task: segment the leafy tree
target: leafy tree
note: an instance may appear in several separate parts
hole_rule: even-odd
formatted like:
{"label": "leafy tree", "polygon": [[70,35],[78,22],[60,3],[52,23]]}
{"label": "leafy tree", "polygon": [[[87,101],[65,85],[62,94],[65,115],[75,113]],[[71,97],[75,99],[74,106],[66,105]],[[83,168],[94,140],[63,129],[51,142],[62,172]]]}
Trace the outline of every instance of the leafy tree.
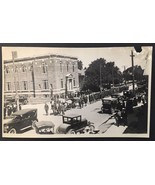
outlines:
{"label": "leafy tree", "polygon": [[83,65],[82,61],[78,61],[78,69],[82,70],[83,69]]}
{"label": "leafy tree", "polygon": [[[140,81],[144,79],[143,72],[144,74],[144,70],[140,67],[142,66],[135,65],[137,66],[134,66],[134,79]],[[126,69],[123,73],[123,77],[127,80],[132,80],[133,79],[132,72],[132,67],[130,67]]]}
{"label": "leafy tree", "polygon": [[117,84],[115,83],[120,83],[122,78],[121,79],[122,75],[121,72],[120,72],[118,67],[117,66],[116,67],[114,62],[106,62],[106,61],[103,57],[92,62],[86,70],[85,72],[85,76],[83,86],[83,90],[89,90],[87,89],[94,91],[98,91],[100,90],[100,86],[103,87],[104,87],[108,84],[113,84],[111,83]]}

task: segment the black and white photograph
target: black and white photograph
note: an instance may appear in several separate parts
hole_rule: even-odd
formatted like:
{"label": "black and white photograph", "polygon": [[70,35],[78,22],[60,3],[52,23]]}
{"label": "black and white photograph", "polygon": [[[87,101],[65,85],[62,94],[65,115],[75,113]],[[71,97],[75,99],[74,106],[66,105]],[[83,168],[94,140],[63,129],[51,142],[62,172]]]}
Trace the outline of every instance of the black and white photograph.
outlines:
{"label": "black and white photograph", "polygon": [[139,49],[131,47],[93,47],[89,48],[83,47],[79,48],[55,47],[2,47],[3,86],[3,108],[2,137],[5,138],[66,138],[91,137],[128,137],[149,138],[150,122],[151,83],[152,50],[152,46],[144,46]]}

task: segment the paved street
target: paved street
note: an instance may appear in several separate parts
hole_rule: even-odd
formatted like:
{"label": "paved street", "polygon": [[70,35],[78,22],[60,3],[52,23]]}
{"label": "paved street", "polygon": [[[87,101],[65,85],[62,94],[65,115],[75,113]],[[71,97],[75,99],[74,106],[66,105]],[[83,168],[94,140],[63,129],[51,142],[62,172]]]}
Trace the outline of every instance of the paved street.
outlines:
{"label": "paved street", "polygon": [[[112,126],[112,130],[107,133],[113,134],[112,133],[114,129],[121,134],[124,131],[125,127],[124,127],[117,129],[115,125],[113,125],[113,124],[115,120],[113,119],[109,120],[105,125],[104,123],[101,127],[100,125],[108,119],[111,115],[107,114],[101,114],[100,112],[102,103],[101,101],[97,101],[97,102],[90,104],[89,104],[81,109],[79,108],[72,109],[65,112],[65,115],[75,113],[73,114],[78,114],[82,115],[82,118],[86,118],[89,121],[93,122],[97,130],[99,127],[102,132],[102,133],[106,133],[111,126]],[[38,110],[38,120],[41,121],[52,121],[55,125],[55,130],[61,123],[62,125],[62,116],[56,116],[52,115],[52,111],[53,110],[49,109],[49,115],[46,115],[45,112],[44,108],[44,104],[38,104],[36,105],[24,105],[23,104],[22,109],[33,108],[37,108]],[[36,131],[32,130],[30,130],[22,134],[22,136],[31,135],[36,136],[38,137],[39,135],[34,132]],[[48,104],[49,106],[50,107],[50,104]],[[7,121],[6,119],[5,122]],[[41,136],[43,136],[42,134]]]}

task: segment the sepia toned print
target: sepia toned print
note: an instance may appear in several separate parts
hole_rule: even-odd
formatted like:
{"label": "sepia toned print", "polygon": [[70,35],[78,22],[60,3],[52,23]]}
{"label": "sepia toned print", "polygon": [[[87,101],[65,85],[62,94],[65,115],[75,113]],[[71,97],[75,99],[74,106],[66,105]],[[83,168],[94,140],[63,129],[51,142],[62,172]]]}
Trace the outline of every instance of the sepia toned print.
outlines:
{"label": "sepia toned print", "polygon": [[65,48],[11,47],[2,47],[3,74],[3,111],[2,136],[5,138],[44,138],[95,137],[149,137],[150,121],[151,82],[152,51],[152,47],[142,47],[142,51],[138,52],[134,47],[80,48]]}

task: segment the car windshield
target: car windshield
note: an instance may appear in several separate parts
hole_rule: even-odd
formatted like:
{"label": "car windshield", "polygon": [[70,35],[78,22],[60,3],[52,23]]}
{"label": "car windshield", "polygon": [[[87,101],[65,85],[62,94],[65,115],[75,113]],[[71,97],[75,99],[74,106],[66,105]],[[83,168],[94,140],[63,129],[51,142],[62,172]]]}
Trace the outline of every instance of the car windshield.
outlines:
{"label": "car windshield", "polygon": [[80,117],[75,117],[77,118],[73,118],[74,121],[80,121]]}
{"label": "car windshield", "polygon": [[12,116],[12,119],[15,120],[20,120],[21,118],[21,116],[19,115],[15,115],[17,116]]}
{"label": "car windshield", "polygon": [[81,120],[81,117],[79,116],[77,117],[72,117],[74,118],[70,117],[64,117],[64,122],[67,123],[74,123]]}
{"label": "car windshield", "polygon": [[106,104],[111,104],[111,101],[109,100],[104,100],[103,103]]}

